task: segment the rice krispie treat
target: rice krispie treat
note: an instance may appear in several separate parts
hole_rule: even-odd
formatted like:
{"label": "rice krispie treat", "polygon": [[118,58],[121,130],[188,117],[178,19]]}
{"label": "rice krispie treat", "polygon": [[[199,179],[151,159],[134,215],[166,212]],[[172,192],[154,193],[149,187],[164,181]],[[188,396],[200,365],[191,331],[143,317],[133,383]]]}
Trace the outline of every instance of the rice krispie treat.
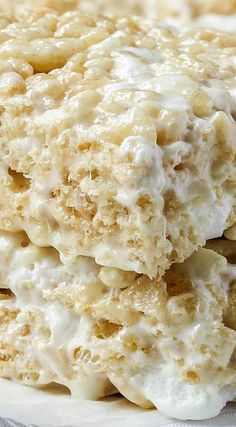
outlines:
{"label": "rice krispie treat", "polygon": [[0,311],[1,327],[0,354],[0,375],[28,385],[38,386],[55,382],[67,386],[73,395],[81,398],[94,399],[119,391],[130,400],[145,408],[156,406],[162,414],[182,419],[202,419],[216,416],[227,401],[236,398],[236,360],[235,356],[236,334],[236,266],[233,262],[232,254],[236,260],[236,242],[218,241],[213,247],[228,257],[228,265],[225,257],[209,249],[200,249],[182,264],[172,266],[162,279],[150,280],[147,276],[98,265],[90,257],[78,257],[70,267],[62,264],[56,250],[52,248],[40,248],[30,242],[24,232],[14,234],[1,231],[0,242],[1,285],[6,287],[1,292]]}
{"label": "rice krispie treat", "polygon": [[69,12],[61,16],[46,12],[12,22],[7,18],[2,17],[0,36],[0,106],[1,114],[0,167],[0,229],[17,232],[24,230],[32,242],[40,246],[52,246],[58,250],[63,262],[72,264],[78,255],[93,257],[98,264],[146,274],[152,277],[161,276],[172,263],[181,262],[209,239],[221,236],[225,230],[235,223],[235,133],[236,101],[235,56],[236,36],[209,30],[173,31],[161,24],[157,26],[137,18],[107,18],[93,19],[75,12]]}
{"label": "rice krispie treat", "polygon": [[[77,8],[77,1],[57,2],[51,0],[44,3],[44,10],[34,4],[34,11],[14,9],[0,19],[0,100],[1,122],[0,147],[0,375],[28,385],[40,386],[54,382],[64,385],[78,398],[96,399],[119,391],[131,401],[146,408],[155,406],[165,415],[183,419],[203,419],[217,415],[226,402],[236,398],[236,366],[235,362],[236,328],[236,244],[235,240],[236,206],[235,200],[236,158],[235,130],[236,108],[235,58],[236,35],[207,29],[179,31],[149,20],[117,16],[93,18],[71,10]],[[216,239],[224,234],[230,240]]]}

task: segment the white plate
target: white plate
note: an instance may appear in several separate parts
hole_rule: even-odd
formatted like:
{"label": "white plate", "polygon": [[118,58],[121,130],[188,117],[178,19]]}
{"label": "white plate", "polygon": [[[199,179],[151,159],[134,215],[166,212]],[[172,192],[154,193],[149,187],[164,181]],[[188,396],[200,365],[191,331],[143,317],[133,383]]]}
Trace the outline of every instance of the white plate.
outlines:
{"label": "white plate", "polygon": [[73,399],[67,391],[59,387],[51,387],[43,390],[35,389],[17,384],[7,380],[0,379],[0,417],[11,418],[26,424],[32,424],[40,426],[55,426],[98,427],[151,427],[166,426],[173,427],[192,426],[201,427],[210,426],[214,427],[223,426],[227,427],[232,426],[236,426],[236,404],[230,404],[223,411],[219,417],[208,421],[184,422],[178,422],[163,417],[155,410],[144,410],[130,403],[118,395],[102,400],[98,402]]}

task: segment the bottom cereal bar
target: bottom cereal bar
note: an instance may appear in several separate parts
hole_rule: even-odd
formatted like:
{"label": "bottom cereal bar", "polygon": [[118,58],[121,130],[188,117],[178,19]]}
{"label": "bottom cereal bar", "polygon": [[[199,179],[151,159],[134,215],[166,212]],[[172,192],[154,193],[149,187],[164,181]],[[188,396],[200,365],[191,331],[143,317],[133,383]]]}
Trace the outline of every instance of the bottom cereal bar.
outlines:
{"label": "bottom cereal bar", "polygon": [[96,399],[119,391],[130,400],[145,408],[155,406],[165,415],[183,419],[191,418],[196,419],[208,418],[217,415],[226,402],[236,397],[236,357],[235,353],[236,337],[236,264],[236,242],[221,241],[209,242],[210,249],[201,248],[182,264],[173,266],[160,280],[151,280],[146,276],[97,265],[92,258],[78,257],[72,265],[63,265],[57,252],[51,248],[40,248],[29,242],[25,233],[2,233],[0,238],[1,290],[0,312],[1,326],[0,357],[0,375],[31,386],[48,384],[54,382],[67,386],[73,395],[79,398]]}

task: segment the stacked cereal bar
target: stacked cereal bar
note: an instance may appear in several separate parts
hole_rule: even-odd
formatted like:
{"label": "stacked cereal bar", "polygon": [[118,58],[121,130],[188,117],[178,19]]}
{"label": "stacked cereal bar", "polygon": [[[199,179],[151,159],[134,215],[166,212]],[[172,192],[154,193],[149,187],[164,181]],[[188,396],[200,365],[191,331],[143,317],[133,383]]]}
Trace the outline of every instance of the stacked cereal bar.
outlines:
{"label": "stacked cereal bar", "polygon": [[236,91],[235,62],[236,34],[191,27],[181,31],[148,19],[113,14],[108,17],[84,15],[77,11],[77,1],[60,2],[60,11],[54,11],[56,2],[50,1],[36,11],[11,11],[0,17],[0,109],[1,113],[0,154],[0,236],[1,317],[0,375],[30,385],[43,385],[55,382],[65,385],[78,397],[94,399],[119,391],[130,400],[144,407],[156,406],[163,414],[182,419],[202,419],[217,415],[226,402],[236,397],[236,310],[236,244],[235,240],[236,200]]}

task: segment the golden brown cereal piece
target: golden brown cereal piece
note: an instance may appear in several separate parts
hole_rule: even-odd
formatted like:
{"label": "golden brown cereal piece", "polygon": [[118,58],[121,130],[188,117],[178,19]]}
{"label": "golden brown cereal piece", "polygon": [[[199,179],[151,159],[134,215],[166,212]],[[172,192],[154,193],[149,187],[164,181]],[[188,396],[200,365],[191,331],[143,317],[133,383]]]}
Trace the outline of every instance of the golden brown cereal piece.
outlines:
{"label": "golden brown cereal piece", "polygon": [[226,258],[231,264],[236,264],[236,242],[224,239],[216,239],[214,240],[209,240],[205,246],[207,249],[211,249],[215,251]]}

